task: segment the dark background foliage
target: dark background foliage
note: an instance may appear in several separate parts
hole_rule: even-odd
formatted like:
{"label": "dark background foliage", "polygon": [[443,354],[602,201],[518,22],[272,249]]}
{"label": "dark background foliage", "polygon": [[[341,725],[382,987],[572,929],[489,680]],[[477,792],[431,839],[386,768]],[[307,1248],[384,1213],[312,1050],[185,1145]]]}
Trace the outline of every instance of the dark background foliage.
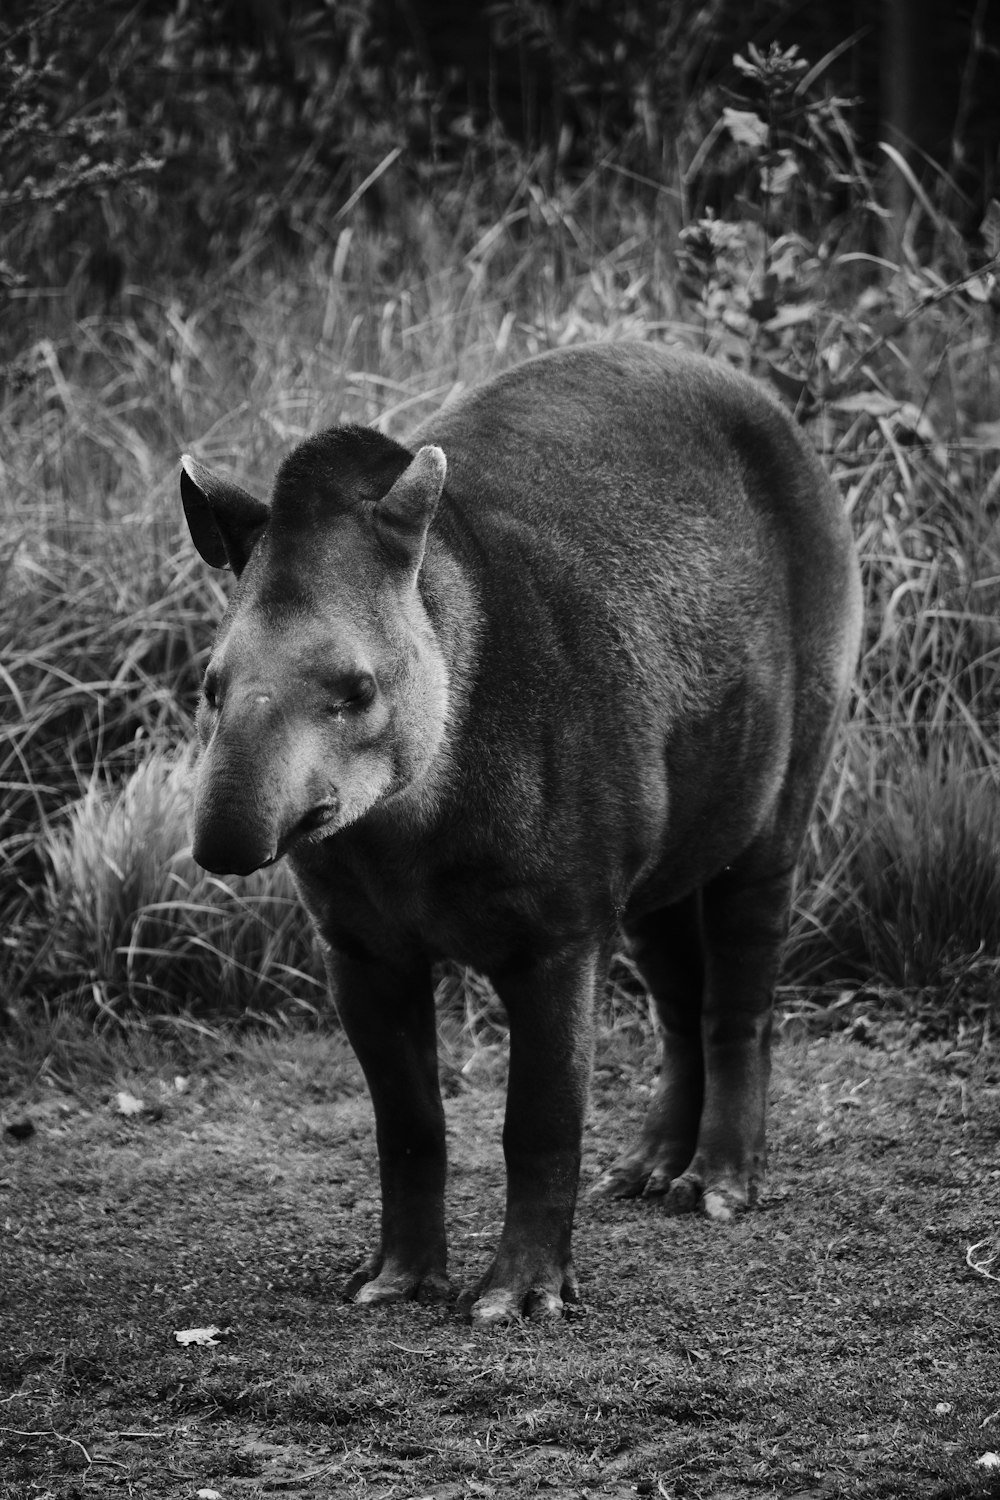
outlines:
{"label": "dark background foliage", "polygon": [[[260,249],[279,255],[323,242],[352,196],[399,151],[406,175],[439,192],[490,169],[500,209],[512,150],[548,185],[577,180],[606,158],[657,188],[680,177],[686,219],[710,206],[725,213],[733,195],[724,154],[699,163],[696,146],[722,105],[747,94],[733,54],[777,42],[822,65],[827,90],[858,102],[852,117],[862,151],[871,152],[882,137],[900,145],[960,228],[972,232],[995,189],[1000,112],[1000,8],[983,0],[896,0],[874,7],[865,0],[834,0],[821,6],[782,0],[631,0],[612,7],[598,0],[251,0],[54,0],[7,0],[0,23],[0,193],[7,288],[44,281],[72,287],[75,309],[112,304],[127,278],[194,273]],[[391,188],[376,181],[363,197],[367,214],[386,213],[398,188],[398,171]],[[8,298],[6,331],[16,344],[17,320]]]}

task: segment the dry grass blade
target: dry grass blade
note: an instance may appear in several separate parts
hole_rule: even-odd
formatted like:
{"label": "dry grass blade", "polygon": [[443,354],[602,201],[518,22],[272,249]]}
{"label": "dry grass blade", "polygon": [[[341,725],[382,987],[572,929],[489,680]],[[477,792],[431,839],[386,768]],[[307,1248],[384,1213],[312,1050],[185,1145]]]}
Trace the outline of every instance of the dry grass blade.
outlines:
{"label": "dry grass blade", "polygon": [[[969,1245],[966,1252],[966,1264],[979,1275],[989,1280],[1000,1283],[1000,1276],[990,1269],[1000,1258],[1000,1248],[995,1247],[995,1242],[988,1238]],[[987,1247],[991,1253],[981,1254]]]}

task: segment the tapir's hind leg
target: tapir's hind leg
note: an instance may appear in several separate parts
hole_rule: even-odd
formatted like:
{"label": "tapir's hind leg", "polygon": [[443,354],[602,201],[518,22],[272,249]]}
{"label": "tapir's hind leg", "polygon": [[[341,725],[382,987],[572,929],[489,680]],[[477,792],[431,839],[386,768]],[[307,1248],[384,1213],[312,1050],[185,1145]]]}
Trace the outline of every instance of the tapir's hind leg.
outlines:
{"label": "tapir's hind leg", "polygon": [[702,892],[702,928],[704,937],[706,976],[701,1023],[704,1066],[704,1096],[696,1144],[690,1160],[671,1184],[666,1200],[667,1211],[682,1212],[700,1207],[709,1217],[726,1220],[754,1203],[765,1169],[765,1119],[769,1078],[773,994],[790,907],[792,872],[750,879],[735,866],[709,882]]}
{"label": "tapir's hind leg", "polygon": [[763,1179],[766,1158],[765,1123],[769,1079],[773,997],[790,913],[795,865],[839,717],[835,694],[821,691],[802,718],[811,731],[803,732],[772,820],[740,856],[703,886],[701,894],[701,928],[705,958],[705,983],[701,1019],[704,1095],[696,1145],[690,1161],[670,1186],[665,1205],[673,1213],[698,1208],[714,1219],[727,1220],[754,1203]]}
{"label": "tapir's hind leg", "polygon": [[702,1002],[705,979],[700,894],[695,893],[677,904],[649,913],[630,926],[631,952],[650,990],[658,1031],[659,1069],[638,1141],[603,1174],[592,1190],[595,1194],[620,1198],[664,1194],[692,1160],[697,1145],[703,1102]]}
{"label": "tapir's hind leg", "polygon": [[417,1297],[443,1298],[448,1292],[444,1214],[446,1159],[444,1115],[438,1078],[433,987],[429,968],[410,973],[336,954],[330,962],[335,999],[344,1028],[365,1073],[374,1107],[382,1193],[381,1244],[371,1260],[356,1273],[345,1290],[346,1295],[361,1304],[375,1304]]}
{"label": "tapir's hind leg", "polygon": [[643,917],[631,930],[637,962],[649,986],[659,1029],[660,1066],[638,1141],[595,1183],[594,1193],[611,1197],[664,1196],[668,1213],[700,1209],[712,1218],[727,1219],[754,1202],[765,1167],[765,1120],[770,1061],[771,1006],[790,901],[792,875],[751,879],[735,866],[682,902]]}

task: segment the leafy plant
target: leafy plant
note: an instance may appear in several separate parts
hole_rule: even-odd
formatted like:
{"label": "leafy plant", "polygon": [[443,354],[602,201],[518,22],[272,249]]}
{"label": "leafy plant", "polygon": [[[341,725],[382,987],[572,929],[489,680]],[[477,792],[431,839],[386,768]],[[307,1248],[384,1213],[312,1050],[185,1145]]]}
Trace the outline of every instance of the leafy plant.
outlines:
{"label": "leafy plant", "polygon": [[[149,182],[163,166],[163,158],[147,150],[144,130],[124,123],[118,110],[97,95],[81,96],[75,82],[72,50],[66,43],[67,30],[72,36],[82,14],[77,0],[58,0],[48,4],[33,1],[8,8],[0,22],[0,219],[4,227],[0,258],[0,314],[11,314],[3,296],[29,284],[28,265],[47,258],[44,247],[62,242],[70,214],[91,224],[109,212],[112,201],[127,205],[140,184]],[[115,295],[125,266],[111,242],[103,237],[91,259],[91,275],[101,283],[105,299]],[[16,361],[0,373],[16,383],[27,377],[29,366]]]}

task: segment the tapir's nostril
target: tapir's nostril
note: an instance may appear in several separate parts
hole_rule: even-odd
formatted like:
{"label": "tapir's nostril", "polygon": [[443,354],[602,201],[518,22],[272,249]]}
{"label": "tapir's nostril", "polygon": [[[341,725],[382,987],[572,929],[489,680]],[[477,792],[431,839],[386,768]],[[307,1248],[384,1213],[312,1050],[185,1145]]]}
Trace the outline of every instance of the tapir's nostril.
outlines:
{"label": "tapir's nostril", "polygon": [[195,837],[192,852],[195,862],[212,874],[246,876],[257,870],[275,862],[277,855],[274,851],[265,857],[251,848],[243,848],[238,839],[208,841],[200,835]]}

